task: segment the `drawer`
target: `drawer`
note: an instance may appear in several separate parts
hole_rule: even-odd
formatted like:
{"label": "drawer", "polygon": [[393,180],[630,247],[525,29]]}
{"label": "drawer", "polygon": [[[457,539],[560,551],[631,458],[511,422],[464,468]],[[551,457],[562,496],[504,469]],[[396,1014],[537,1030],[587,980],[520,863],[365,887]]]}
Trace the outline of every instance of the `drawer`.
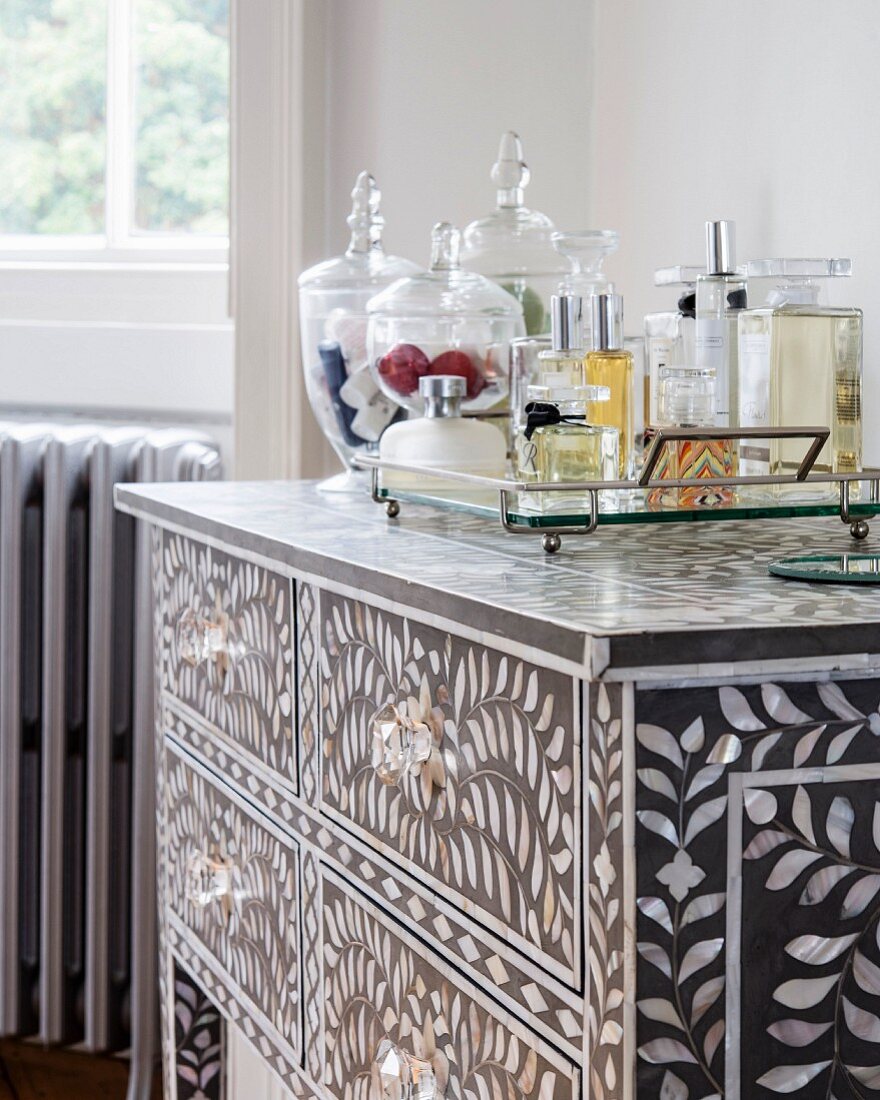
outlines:
{"label": "drawer", "polygon": [[323,986],[326,1053],[324,1083],[329,1095],[339,1100],[390,1100],[402,1096],[428,1100],[575,1100],[579,1095],[579,1071],[459,976],[342,881],[324,867],[322,886]]}
{"label": "drawer", "polygon": [[165,691],[204,718],[245,755],[271,769],[295,793],[297,789],[297,771],[294,704],[292,582],[279,574],[179,535],[167,532],[163,536],[163,567],[164,577],[163,628],[164,639],[163,684]]}
{"label": "drawer", "polygon": [[321,809],[377,849],[391,854],[427,888],[455,904],[575,988],[582,989],[581,954],[580,685],[570,677],[340,596],[322,591],[320,601],[322,762]]}
{"label": "drawer", "polygon": [[164,852],[169,918],[185,941],[207,960],[206,964],[240,1001],[242,996],[253,1002],[250,1011],[260,1028],[268,1027],[299,1061],[302,1048],[300,997],[301,988],[299,943],[300,881],[299,854],[296,843],[280,832],[166,740],[167,771]]}

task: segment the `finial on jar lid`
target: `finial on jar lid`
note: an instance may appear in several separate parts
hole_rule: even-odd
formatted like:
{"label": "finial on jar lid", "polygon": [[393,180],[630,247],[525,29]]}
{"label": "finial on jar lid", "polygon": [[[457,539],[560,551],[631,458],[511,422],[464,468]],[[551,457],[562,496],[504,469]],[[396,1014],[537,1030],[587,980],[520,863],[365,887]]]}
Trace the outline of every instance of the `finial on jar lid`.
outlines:
{"label": "finial on jar lid", "polygon": [[523,190],[530,180],[529,170],[523,159],[522,143],[518,134],[511,130],[501,135],[498,157],[491,171],[491,179],[498,189],[498,206],[514,207],[523,205]]}
{"label": "finial on jar lid", "polygon": [[453,270],[459,267],[460,242],[461,234],[459,228],[448,222],[437,222],[432,229],[431,270]]}
{"label": "finial on jar lid", "polygon": [[381,247],[381,236],[384,225],[384,219],[379,212],[381,192],[374,177],[367,171],[361,171],[351,192],[352,206],[351,212],[347,219],[347,223],[352,232],[349,251],[362,252]]}

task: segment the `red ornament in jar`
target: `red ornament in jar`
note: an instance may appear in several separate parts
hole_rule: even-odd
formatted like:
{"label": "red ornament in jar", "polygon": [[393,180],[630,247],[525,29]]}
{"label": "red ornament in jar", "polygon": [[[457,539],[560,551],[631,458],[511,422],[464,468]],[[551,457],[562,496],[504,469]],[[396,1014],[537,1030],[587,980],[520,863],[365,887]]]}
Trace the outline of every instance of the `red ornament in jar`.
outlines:
{"label": "red ornament in jar", "polygon": [[418,391],[419,379],[430,372],[431,364],[422,350],[413,344],[402,343],[396,345],[383,355],[378,363],[378,371],[381,378],[390,389],[401,396],[408,396]]}

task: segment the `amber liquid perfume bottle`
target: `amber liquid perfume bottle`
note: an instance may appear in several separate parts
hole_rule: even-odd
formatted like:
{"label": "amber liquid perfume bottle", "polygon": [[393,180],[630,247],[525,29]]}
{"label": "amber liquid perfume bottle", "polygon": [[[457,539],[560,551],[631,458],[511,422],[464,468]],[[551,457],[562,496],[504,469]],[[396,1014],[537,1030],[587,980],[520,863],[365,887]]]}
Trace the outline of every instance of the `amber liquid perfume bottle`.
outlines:
{"label": "amber liquid perfume bottle", "polygon": [[595,423],[615,428],[619,436],[619,477],[623,480],[633,478],[635,469],[634,430],[633,355],[624,349],[623,326],[623,298],[618,293],[596,294],[591,298],[592,348],[586,358],[586,382],[590,385],[607,387],[611,393],[609,401],[596,406],[593,416]]}
{"label": "amber liquid perfume bottle", "polygon": [[696,287],[696,365],[716,373],[715,423],[719,426],[735,424],[737,411],[738,375],[737,322],[739,312],[747,306],[747,283],[744,277],[736,273],[735,250],[735,223],[731,221],[708,221],[706,225],[706,239],[707,257],[706,274],[698,276]]}
{"label": "amber liquid perfume bottle", "polygon": [[[862,313],[854,307],[828,307],[821,302],[821,287],[827,280],[851,275],[850,259],[772,259],[751,262],[746,269],[750,278],[774,280],[765,305],[739,314],[740,364],[740,421],[743,426],[828,427],[832,431],[813,468],[818,472],[849,473],[862,468]],[[794,475],[808,445],[807,439],[756,439],[741,447],[741,472],[760,475]],[[781,485],[769,489],[749,488],[749,496],[825,496],[834,491],[833,485]]]}
{"label": "amber liquid perfume bottle", "polygon": [[[659,408],[660,426],[703,429],[713,427],[715,414],[716,379],[713,372],[705,368],[682,366],[662,368],[659,387]],[[683,440],[666,443],[651,479],[664,480],[707,479],[730,477],[734,474],[733,448],[731,439],[712,439],[704,440]],[[730,486],[684,487],[670,486],[649,489],[648,503],[651,508],[685,508],[725,506],[733,503],[734,494]]]}

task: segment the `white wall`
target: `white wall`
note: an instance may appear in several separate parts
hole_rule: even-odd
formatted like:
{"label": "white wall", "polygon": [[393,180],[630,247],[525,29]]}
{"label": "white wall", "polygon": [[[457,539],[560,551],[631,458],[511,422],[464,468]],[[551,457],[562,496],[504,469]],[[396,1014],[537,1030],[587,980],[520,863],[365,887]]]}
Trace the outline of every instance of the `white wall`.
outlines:
{"label": "white wall", "polygon": [[595,159],[592,167],[593,221],[621,230],[621,252],[609,264],[625,295],[629,322],[670,299],[651,285],[654,267],[702,260],[704,219],[736,218],[740,259],[768,256],[851,256],[855,277],[835,286],[832,301],[865,309],[866,460],[880,463],[880,439],[872,438],[871,426],[880,423],[880,132],[876,121],[880,91],[880,6],[873,0],[742,0],[733,6],[705,0],[596,0]]}
{"label": "white wall", "polygon": [[430,228],[435,221],[447,220],[461,225],[492,210],[496,197],[489,176],[502,130],[518,130],[533,179],[526,193],[527,204],[548,214],[561,227],[583,227],[588,216],[591,106],[592,0],[504,0],[337,0],[328,0],[327,216],[329,253],[341,250],[347,242],[346,216],[350,207],[349,193],[357,173],[365,168],[374,173],[382,190],[388,249],[427,264]]}

